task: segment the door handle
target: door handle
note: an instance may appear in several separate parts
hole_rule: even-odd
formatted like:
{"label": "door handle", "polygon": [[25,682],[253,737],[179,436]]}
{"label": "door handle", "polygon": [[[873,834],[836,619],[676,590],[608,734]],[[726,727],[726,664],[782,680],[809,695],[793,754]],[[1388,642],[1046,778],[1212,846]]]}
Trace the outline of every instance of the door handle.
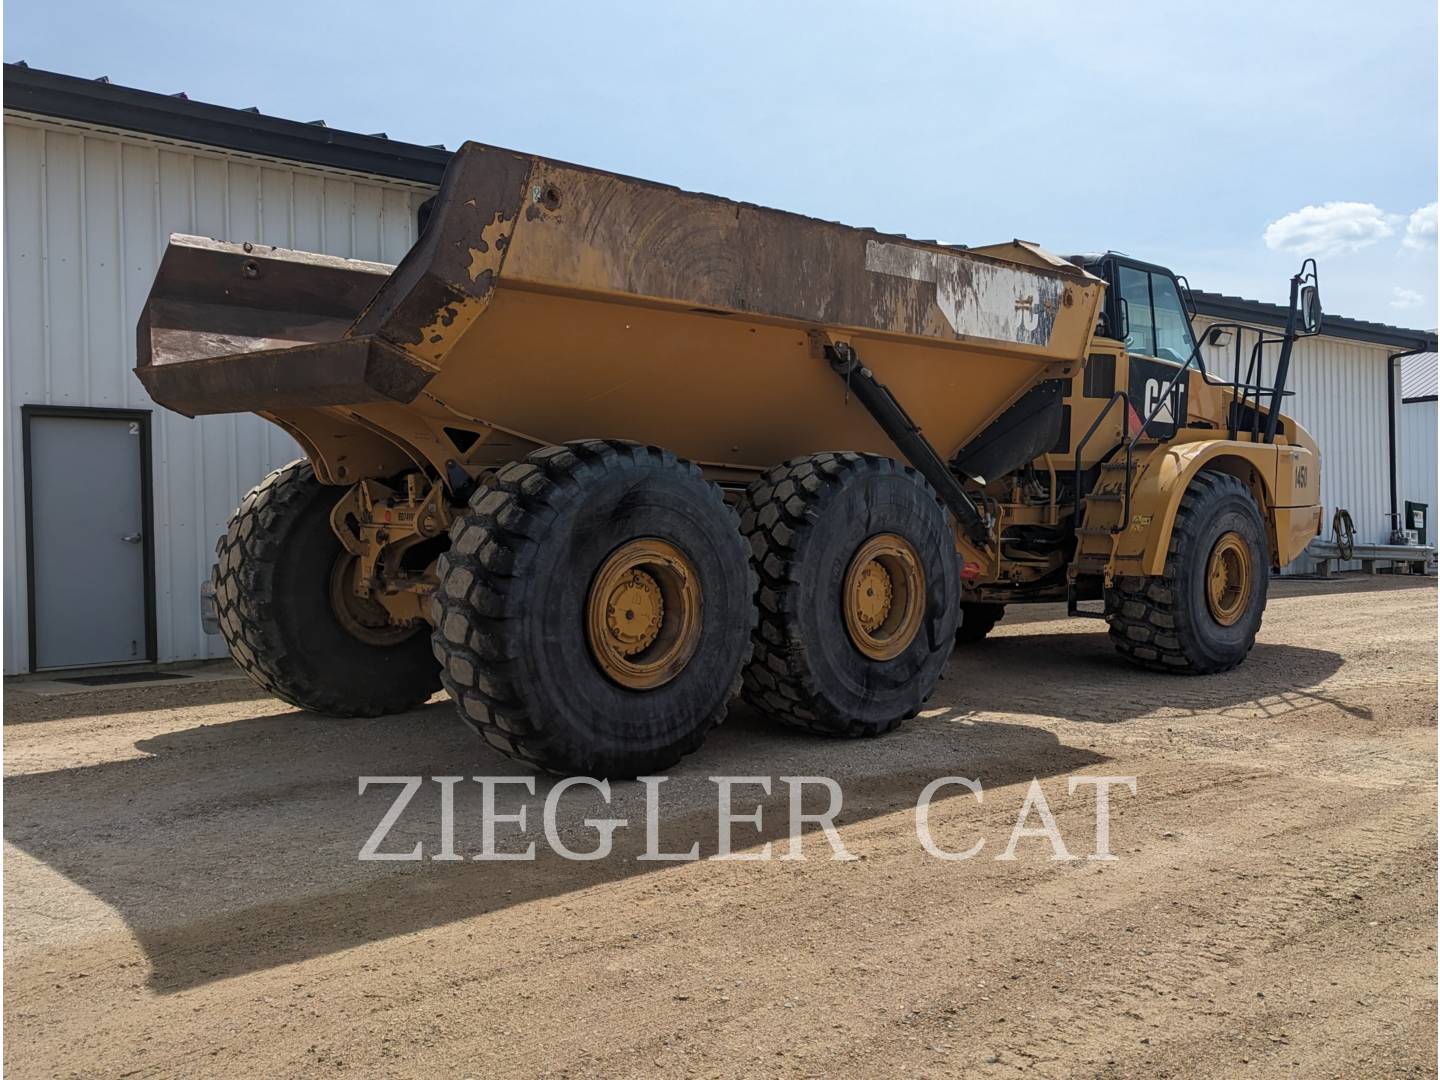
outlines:
{"label": "door handle", "polygon": [[143,539],[143,534],[139,532],[138,532],[120,537],[123,542],[131,544],[140,544]]}

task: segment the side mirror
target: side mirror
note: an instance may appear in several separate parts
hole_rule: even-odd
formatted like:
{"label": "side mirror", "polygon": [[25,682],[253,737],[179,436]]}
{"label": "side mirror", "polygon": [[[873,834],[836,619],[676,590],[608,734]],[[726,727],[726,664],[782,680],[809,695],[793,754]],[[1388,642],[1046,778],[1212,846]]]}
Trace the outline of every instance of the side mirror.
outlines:
{"label": "side mirror", "polygon": [[1323,321],[1323,314],[1318,293],[1318,287],[1314,285],[1306,285],[1300,291],[1300,309],[1302,332],[1306,335],[1314,335],[1321,332]]}
{"label": "side mirror", "polygon": [[1121,341],[1127,341],[1129,333],[1128,303],[1124,297],[1119,297],[1117,309],[1120,325],[1115,330],[1114,339]]}
{"label": "side mirror", "polygon": [[1217,327],[1211,329],[1207,335],[1207,341],[1211,346],[1218,347],[1224,347],[1230,344],[1232,340],[1232,334],[1230,330],[1223,328]]}

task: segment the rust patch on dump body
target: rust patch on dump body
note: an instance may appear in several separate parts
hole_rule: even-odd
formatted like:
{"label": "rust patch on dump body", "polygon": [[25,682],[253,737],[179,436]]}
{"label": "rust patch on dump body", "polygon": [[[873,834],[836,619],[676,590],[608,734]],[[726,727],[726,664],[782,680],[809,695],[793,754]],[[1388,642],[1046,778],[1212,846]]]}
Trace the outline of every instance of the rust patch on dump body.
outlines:
{"label": "rust patch on dump body", "polygon": [[[488,292],[494,275],[499,271],[511,230],[510,224],[498,210],[494,220],[482,229],[473,246],[466,248],[470,259],[467,271],[470,280]],[[479,282],[483,275],[490,275],[484,283]]]}
{"label": "rust patch on dump body", "polygon": [[[524,213],[516,227],[500,284],[680,303],[687,306],[873,332],[1030,348],[1049,359],[1076,355],[1093,330],[1093,314],[1104,288],[1099,281],[1064,260],[1032,258],[1028,266],[999,254],[940,247],[604,173],[537,159]],[[1059,300],[1068,282],[1086,301],[1065,309]],[[1015,302],[1028,296],[1031,306],[1017,310]]]}
{"label": "rust patch on dump body", "polygon": [[483,312],[505,258],[533,166],[532,159],[509,151],[476,147],[474,152],[456,154],[433,206],[425,232],[351,329],[350,334],[373,333],[395,344],[429,367],[438,367],[454,337]]}
{"label": "rust patch on dump body", "polygon": [[[494,285],[487,279],[482,285],[482,292],[478,295],[464,297],[452,303],[447,304],[435,313],[434,321],[420,330],[421,339],[427,342],[425,351],[431,355],[418,357],[423,364],[428,360],[433,361],[426,366],[437,367],[445,354],[448,341],[464,333],[485,310]],[[486,270],[481,277],[493,276],[493,271]],[[415,350],[408,350],[411,356],[415,355]]]}

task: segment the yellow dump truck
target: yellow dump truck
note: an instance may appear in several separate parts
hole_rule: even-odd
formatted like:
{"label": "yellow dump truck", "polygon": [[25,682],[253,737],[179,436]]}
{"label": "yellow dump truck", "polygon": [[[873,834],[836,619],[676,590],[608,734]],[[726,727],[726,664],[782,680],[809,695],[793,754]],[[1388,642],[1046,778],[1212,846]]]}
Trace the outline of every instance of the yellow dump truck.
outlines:
{"label": "yellow dump truck", "polygon": [[[1023,241],[973,248],[917,242],[472,143],[455,154],[412,249],[396,268],[262,246],[172,236],[138,327],[139,377],[158,403],[188,415],[253,411],[292,434],[306,454],[250,491],[219,542],[212,586],[219,630],[238,664],[268,691],[302,708],[330,715],[377,715],[414,708],[443,685],[465,720],[502,751],[548,770],[621,777],[662,770],[699,745],[737,695],[775,721],[835,736],[878,735],[917,713],[959,643],[982,639],[1009,603],[1066,601],[1072,614],[1106,618],[1116,648],[1141,666],[1191,675],[1225,671],[1243,660],[1256,638],[1271,572],[1294,558],[1318,530],[1318,451],[1312,439],[1281,410],[1293,342],[1321,322],[1314,263],[1292,278],[1289,325],[1282,335],[1216,325],[1195,341],[1184,288],[1168,270],[1112,254],[1063,259]],[[1212,362],[1234,340],[1232,372]]]}

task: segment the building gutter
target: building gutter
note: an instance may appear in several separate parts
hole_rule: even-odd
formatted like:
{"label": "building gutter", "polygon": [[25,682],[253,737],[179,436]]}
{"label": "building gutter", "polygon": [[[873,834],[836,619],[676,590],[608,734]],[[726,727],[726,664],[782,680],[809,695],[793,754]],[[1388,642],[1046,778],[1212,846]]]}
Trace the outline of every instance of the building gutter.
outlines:
{"label": "building gutter", "polygon": [[[1436,351],[1436,337],[1433,333],[1374,323],[1326,314],[1322,336],[1415,351]],[[1211,294],[1196,290],[1191,293],[1196,315],[1216,320],[1241,322],[1249,325],[1284,328],[1289,313],[1280,305]]]}

